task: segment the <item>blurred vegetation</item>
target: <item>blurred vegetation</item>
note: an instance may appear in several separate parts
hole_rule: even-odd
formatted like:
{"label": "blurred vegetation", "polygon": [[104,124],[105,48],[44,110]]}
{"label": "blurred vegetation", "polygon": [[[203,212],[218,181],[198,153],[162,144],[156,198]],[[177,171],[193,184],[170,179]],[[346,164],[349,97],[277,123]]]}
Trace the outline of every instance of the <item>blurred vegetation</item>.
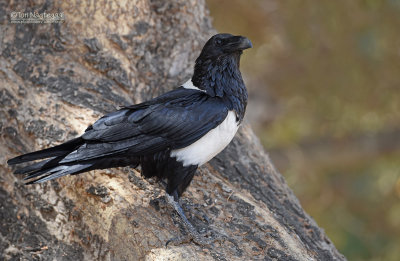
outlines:
{"label": "blurred vegetation", "polygon": [[242,60],[242,69],[252,100],[249,105],[248,118],[256,127],[257,132],[274,162],[285,177],[306,210],[326,232],[341,252],[350,260],[400,260],[400,0],[360,0],[348,1],[308,0],[304,1],[252,0],[247,1],[231,0],[207,0],[217,31],[245,35],[252,40],[254,48],[246,52]]}

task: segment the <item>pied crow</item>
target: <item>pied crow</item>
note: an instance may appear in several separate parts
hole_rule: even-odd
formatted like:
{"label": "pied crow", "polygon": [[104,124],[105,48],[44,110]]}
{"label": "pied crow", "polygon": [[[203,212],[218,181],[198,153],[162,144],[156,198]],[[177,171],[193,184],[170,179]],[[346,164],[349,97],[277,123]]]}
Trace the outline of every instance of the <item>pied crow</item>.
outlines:
{"label": "pied crow", "polygon": [[227,34],[216,34],[207,41],[195,63],[193,77],[180,87],[143,103],[127,106],[102,117],[86,129],[83,135],[57,146],[19,156],[7,161],[11,165],[38,160],[43,160],[16,170],[15,174],[24,174],[28,184],[40,183],[67,175],[74,175],[92,170],[124,166],[141,167],[141,173],[145,178],[155,177],[166,181],[167,200],[173,205],[190,233],[194,241],[201,242],[199,234],[189,222],[181,208],[178,200],[191,181],[197,168],[218,154],[230,143],[243,119],[247,102],[247,92],[239,68],[240,57],[243,50],[253,47],[251,41],[246,37]]}

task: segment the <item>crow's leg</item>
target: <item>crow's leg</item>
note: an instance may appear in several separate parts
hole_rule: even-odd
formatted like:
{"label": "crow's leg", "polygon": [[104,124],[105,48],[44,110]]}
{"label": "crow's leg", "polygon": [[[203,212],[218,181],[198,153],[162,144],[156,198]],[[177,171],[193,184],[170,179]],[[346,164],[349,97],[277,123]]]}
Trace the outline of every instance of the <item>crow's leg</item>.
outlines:
{"label": "crow's leg", "polygon": [[188,233],[188,235],[181,237],[176,237],[171,239],[166,242],[166,247],[170,243],[177,245],[184,243],[188,243],[188,242],[192,241],[197,244],[203,246],[209,245],[216,241],[220,241],[224,238],[220,236],[215,238],[206,238],[200,234],[190,222],[187,218],[179,202],[179,198],[176,190],[170,195],[167,194],[167,201],[174,209],[178,214],[184,226]]}

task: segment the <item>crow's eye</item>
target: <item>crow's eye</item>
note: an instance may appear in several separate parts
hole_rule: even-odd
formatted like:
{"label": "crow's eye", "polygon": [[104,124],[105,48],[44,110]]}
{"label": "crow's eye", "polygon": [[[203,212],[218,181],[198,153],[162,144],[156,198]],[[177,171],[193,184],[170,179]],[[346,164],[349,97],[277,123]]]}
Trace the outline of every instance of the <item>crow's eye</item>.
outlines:
{"label": "crow's eye", "polygon": [[217,40],[216,38],[216,45],[218,46],[222,45],[222,40],[218,38]]}

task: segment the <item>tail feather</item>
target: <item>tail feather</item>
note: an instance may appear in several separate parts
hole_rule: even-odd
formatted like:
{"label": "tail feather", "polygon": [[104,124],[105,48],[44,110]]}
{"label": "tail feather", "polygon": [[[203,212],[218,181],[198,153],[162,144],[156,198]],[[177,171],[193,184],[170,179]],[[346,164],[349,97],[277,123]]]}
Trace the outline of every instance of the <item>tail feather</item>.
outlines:
{"label": "tail feather", "polygon": [[52,157],[52,158],[41,161],[15,170],[14,173],[15,174],[25,174],[42,169],[45,165],[56,158],[57,157]]}
{"label": "tail feather", "polygon": [[8,165],[13,165],[40,159],[43,159],[56,156],[64,156],[75,150],[76,148],[84,143],[84,140],[80,137],[78,137],[62,144],[49,148],[34,152],[25,154],[11,159],[7,161]]}
{"label": "tail feather", "polygon": [[72,174],[77,174],[84,171],[89,168],[94,164],[91,163],[87,163],[85,164],[67,165],[61,165],[49,170],[49,169],[45,170],[44,173],[43,172],[39,174],[30,175],[25,178],[30,179],[36,177],[41,175],[41,174],[48,173],[48,174],[41,177],[28,182],[25,184],[35,184],[40,183],[54,179],[67,175]]}
{"label": "tail feather", "polygon": [[86,162],[78,164],[60,164],[59,162],[67,155],[75,150],[85,142],[80,136],[67,142],[53,147],[19,156],[12,159],[8,160],[7,164],[12,165],[42,159],[43,160],[15,170],[14,174],[23,174],[27,176],[23,180],[32,180],[25,184],[39,183],[70,174],[76,174],[85,170],[93,165],[93,162],[90,163]]}
{"label": "tail feather", "polygon": [[[51,171],[55,168],[59,166],[58,163],[62,158],[63,157],[58,157],[60,158],[55,158],[58,160],[52,164],[48,166],[44,166],[40,168],[36,169],[35,170],[35,171],[28,173],[22,173],[26,175],[28,175],[23,179],[26,180],[40,176],[46,173]],[[17,174],[16,172],[15,174]]]}
{"label": "tail feather", "polygon": [[12,165],[37,160],[42,160],[37,162],[33,162],[29,165],[15,170],[14,174],[21,174],[25,175],[24,180],[26,180],[28,184],[40,183],[67,175],[73,175],[88,171],[90,170],[124,166],[137,166],[140,162],[140,158],[135,156],[131,156],[116,154],[104,157],[99,157],[90,160],[63,162],[62,160],[68,155],[76,150],[86,142],[80,137],[57,146],[19,156],[9,160],[7,164]]}

